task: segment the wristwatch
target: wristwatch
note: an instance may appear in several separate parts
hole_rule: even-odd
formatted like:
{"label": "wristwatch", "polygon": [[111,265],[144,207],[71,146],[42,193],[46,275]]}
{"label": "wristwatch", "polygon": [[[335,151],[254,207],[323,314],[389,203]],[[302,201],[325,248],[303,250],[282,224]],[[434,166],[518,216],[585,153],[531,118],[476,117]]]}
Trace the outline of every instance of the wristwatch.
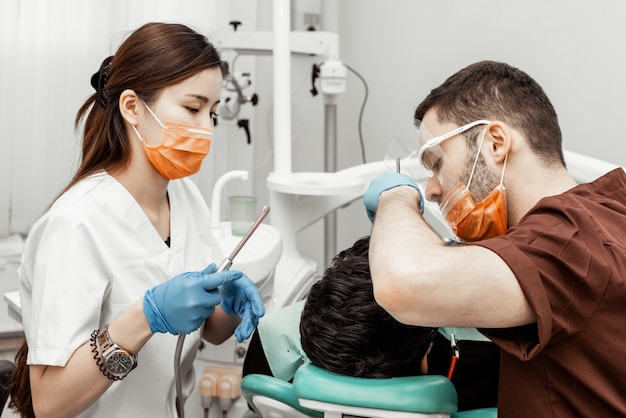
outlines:
{"label": "wristwatch", "polygon": [[108,324],[98,335],[97,339],[105,368],[108,373],[114,377],[114,380],[120,380],[127,376],[137,365],[137,356],[124,349],[112,342],[108,332]]}

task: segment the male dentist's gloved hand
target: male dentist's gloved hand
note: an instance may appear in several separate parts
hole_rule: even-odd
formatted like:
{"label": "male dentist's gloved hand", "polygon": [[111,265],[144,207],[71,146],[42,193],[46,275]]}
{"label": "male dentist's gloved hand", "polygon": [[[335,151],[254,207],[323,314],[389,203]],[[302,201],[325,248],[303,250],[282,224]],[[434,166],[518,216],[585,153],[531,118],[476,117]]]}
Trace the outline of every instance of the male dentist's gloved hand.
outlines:
{"label": "male dentist's gloved hand", "polygon": [[236,327],[234,335],[239,343],[249,338],[256,327],[260,318],[264,315],[265,311],[262,296],[253,282],[245,275],[245,274],[237,280],[229,282],[219,286],[219,291],[222,297],[221,307],[227,313],[233,315],[238,314],[242,319],[241,323]]}
{"label": "male dentist's gloved hand", "polygon": [[419,187],[415,183],[411,177],[405,174],[389,171],[387,171],[373,179],[365,193],[363,199],[367,214],[371,222],[373,222],[379,201],[380,194],[385,191],[400,186],[410,186],[415,188],[419,192],[420,198],[420,212],[423,213],[424,207],[424,197]]}
{"label": "male dentist's gloved hand", "polygon": [[217,272],[217,265],[213,263],[202,271],[198,272],[188,272],[180,274],[146,291],[144,298],[144,310],[152,332],[179,334],[187,334],[193,332],[201,326],[206,318],[215,312],[215,306],[219,305],[222,299],[218,287],[237,280],[244,275],[238,271],[228,271]]}

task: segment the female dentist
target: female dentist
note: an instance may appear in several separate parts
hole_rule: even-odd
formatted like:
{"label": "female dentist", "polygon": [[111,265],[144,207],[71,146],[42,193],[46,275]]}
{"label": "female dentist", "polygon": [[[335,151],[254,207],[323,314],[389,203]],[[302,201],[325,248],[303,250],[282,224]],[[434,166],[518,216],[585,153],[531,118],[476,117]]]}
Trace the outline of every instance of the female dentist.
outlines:
{"label": "female dentist", "polygon": [[177,339],[168,334],[188,334],[182,354],[181,373],[186,394],[193,387],[193,360],[201,337],[217,345],[235,333],[240,341],[249,337],[264,312],[263,301],[253,282],[239,271],[216,272],[216,264],[222,257],[210,232],[208,208],[195,184],[186,177],[197,172],[210,147],[214,115],[220,96],[222,77],[219,55],[205,37],[181,24],[150,23],[139,28],[125,40],[113,57],[107,58],[91,81],[96,91],[77,112],[76,127],[83,123],[82,161],[74,178],[29,233],[18,276],[26,343],[16,357],[18,368],[12,390],[11,406],[25,416],[49,417],[68,416],[110,417],[127,416],[173,417],[177,415],[173,361]]}

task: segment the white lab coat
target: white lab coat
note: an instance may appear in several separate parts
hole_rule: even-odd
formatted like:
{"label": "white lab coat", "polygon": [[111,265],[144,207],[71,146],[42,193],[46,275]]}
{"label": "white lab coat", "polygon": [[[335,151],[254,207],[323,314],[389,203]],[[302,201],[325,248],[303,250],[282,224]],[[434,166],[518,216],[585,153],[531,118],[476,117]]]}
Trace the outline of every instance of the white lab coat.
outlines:
{"label": "white lab coat", "polygon": [[[171,181],[168,188],[171,214],[171,249],[166,245],[136,201],[118,181],[103,171],[81,181],[57,200],[46,214],[36,222],[27,239],[21,266],[18,272],[23,324],[29,346],[28,363],[64,366],[74,351],[88,340],[93,330],[102,328],[142,296],[146,290],[182,272],[202,270],[211,262],[219,263],[223,257],[210,230],[208,207],[196,186],[188,179]],[[138,367],[123,380],[114,383],[100,399],[81,416],[93,417],[176,417],[175,407],[174,356],[177,336],[156,333],[138,354]],[[197,331],[186,337],[182,357],[185,365],[181,373],[185,378],[185,388],[188,393],[194,384],[193,363],[201,333]]]}

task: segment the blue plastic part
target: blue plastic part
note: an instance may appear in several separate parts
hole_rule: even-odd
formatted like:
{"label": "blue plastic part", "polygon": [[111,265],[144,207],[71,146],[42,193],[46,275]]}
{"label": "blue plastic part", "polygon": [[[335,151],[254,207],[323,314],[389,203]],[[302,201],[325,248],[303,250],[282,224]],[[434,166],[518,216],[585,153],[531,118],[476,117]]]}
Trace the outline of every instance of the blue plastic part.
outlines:
{"label": "blue plastic part", "polygon": [[332,373],[308,363],[301,366],[295,374],[293,386],[293,393],[299,398],[344,405],[394,411],[411,412],[452,414],[457,411],[458,399],[454,386],[445,376],[429,375],[380,379],[350,377]]}

